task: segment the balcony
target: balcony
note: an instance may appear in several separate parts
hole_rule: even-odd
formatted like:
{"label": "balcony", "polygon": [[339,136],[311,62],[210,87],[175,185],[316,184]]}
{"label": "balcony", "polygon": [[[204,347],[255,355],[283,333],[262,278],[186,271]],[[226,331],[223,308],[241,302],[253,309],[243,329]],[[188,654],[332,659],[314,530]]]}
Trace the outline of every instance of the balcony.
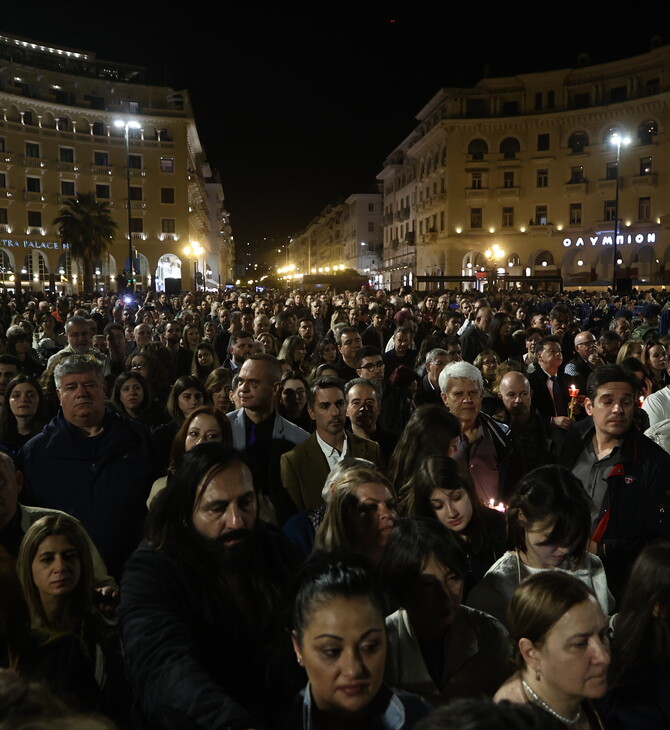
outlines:
{"label": "balcony", "polygon": [[106,165],[108,166],[102,165],[91,165],[90,169],[91,175],[112,175],[113,170],[112,166]]}
{"label": "balcony", "polygon": [[520,188],[516,186],[511,187],[501,187],[497,188],[497,199],[501,201],[514,200],[518,200],[520,196]]}
{"label": "balcony", "polygon": [[658,184],[657,173],[648,173],[650,174],[635,176],[632,178],[631,183],[633,188],[656,187]]}
{"label": "balcony", "polygon": [[24,192],[23,197],[24,202],[33,202],[42,203],[46,202],[47,197],[44,193],[40,192]]}
{"label": "balcony", "polygon": [[489,196],[489,192],[488,188],[467,188],[465,191],[466,202],[484,202],[488,200]]}
{"label": "balcony", "polygon": [[[606,194],[613,197],[616,192],[616,180],[614,179],[612,180],[599,180],[597,184],[597,191],[600,193]],[[619,185],[620,189],[623,188],[623,178],[620,178],[620,182]]]}
{"label": "balcony", "polygon": [[588,190],[588,184],[586,180],[582,180],[580,181],[572,181],[565,183],[564,188],[564,194],[568,197],[581,197],[585,196]]}

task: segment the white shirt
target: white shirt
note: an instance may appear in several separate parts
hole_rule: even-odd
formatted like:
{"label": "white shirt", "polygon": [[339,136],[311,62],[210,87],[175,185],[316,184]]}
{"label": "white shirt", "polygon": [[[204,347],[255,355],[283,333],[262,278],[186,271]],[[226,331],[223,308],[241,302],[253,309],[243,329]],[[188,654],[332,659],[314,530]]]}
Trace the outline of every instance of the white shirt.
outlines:
{"label": "white shirt", "polygon": [[348,448],[348,444],[346,436],[345,436],[341,453],[334,447],[328,444],[322,439],[320,437],[317,431],[316,436],[317,442],[325,456],[329,466],[329,471],[346,456]]}

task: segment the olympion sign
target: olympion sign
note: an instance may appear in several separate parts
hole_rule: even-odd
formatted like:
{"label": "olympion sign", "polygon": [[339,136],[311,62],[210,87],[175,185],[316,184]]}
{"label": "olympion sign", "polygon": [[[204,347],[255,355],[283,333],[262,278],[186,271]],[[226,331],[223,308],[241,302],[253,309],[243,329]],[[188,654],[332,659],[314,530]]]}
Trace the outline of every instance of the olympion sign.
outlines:
{"label": "olympion sign", "polygon": [[[563,239],[563,244],[565,248],[574,245],[575,247],[589,245],[595,246],[599,244],[603,246],[613,245],[614,241],[614,236],[610,234],[606,235],[598,235],[585,237],[580,237],[575,239],[567,238]],[[646,234],[617,234],[616,245],[651,243],[656,243],[656,233],[648,233]]]}

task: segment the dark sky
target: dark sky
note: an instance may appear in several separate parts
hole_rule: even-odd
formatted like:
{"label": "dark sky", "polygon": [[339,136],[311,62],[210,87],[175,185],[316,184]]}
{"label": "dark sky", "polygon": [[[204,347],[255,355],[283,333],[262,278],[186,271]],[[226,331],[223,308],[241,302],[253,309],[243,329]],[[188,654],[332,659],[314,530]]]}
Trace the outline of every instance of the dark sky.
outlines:
{"label": "dark sky", "polygon": [[306,16],[291,5],[273,4],[268,11],[258,4],[238,1],[199,5],[172,17],[166,5],[139,3],[109,7],[98,15],[93,4],[76,12],[57,4],[26,4],[4,15],[0,30],[40,41],[94,51],[99,58],[148,66],[156,82],[190,90],[201,141],[212,165],[220,171],[236,241],[260,248],[265,236],[283,244],[287,236],[299,231],[329,203],[371,188],[387,154],[413,130],[415,113],[442,87],[472,86],[485,74],[500,76],[574,66],[578,53],[589,52],[594,64],[645,52],[656,29],[638,20],[583,18],[580,9],[589,5],[564,5],[565,26],[541,18],[541,10],[534,4],[529,12],[502,10],[495,16],[487,15],[477,3],[473,12],[458,6],[458,19],[445,14],[431,15],[416,2],[321,4]]}

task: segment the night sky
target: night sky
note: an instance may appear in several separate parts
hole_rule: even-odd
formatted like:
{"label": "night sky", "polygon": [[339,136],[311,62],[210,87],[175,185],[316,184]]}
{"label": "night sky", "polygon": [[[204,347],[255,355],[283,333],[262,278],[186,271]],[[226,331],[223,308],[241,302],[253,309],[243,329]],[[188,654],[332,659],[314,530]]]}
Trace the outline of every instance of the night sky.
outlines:
{"label": "night sky", "polygon": [[211,164],[220,172],[237,245],[251,242],[254,253],[275,248],[308,224],[328,203],[338,202],[350,194],[371,189],[387,155],[412,131],[415,115],[441,87],[472,86],[485,75],[501,76],[572,67],[579,53],[588,52],[596,64],[648,51],[650,39],[658,30],[637,19],[583,18],[579,9],[589,5],[564,5],[565,26],[542,18],[539,6],[485,16],[479,4],[473,12],[458,8],[458,23],[446,14],[429,16],[417,2],[321,4],[306,16],[290,5],[274,4],[266,11],[259,3],[198,4],[179,16],[171,16],[165,4],[110,4],[98,13],[93,5],[78,8],[46,3],[26,4],[3,15],[0,31],[44,42],[93,51],[99,58],[147,66],[155,83],[189,89],[200,136]]}

